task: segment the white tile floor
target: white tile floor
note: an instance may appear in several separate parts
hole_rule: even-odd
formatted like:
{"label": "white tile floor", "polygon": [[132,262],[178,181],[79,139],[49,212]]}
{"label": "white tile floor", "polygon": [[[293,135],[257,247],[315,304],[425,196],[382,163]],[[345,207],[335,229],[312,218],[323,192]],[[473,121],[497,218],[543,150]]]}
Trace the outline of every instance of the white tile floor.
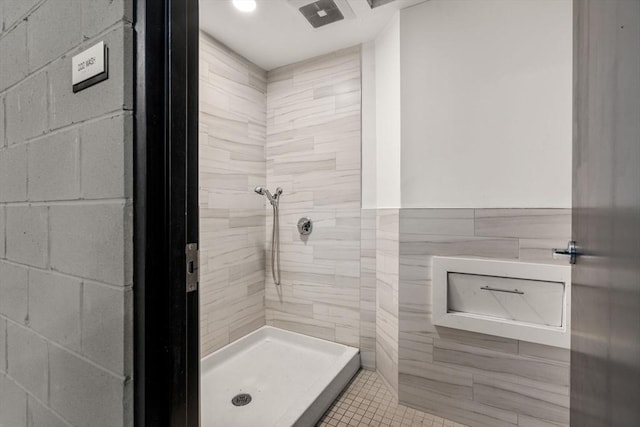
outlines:
{"label": "white tile floor", "polygon": [[342,393],[323,416],[317,425],[319,427],[385,426],[398,427],[410,426],[437,427],[467,427],[461,424],[410,408],[400,404],[394,398],[376,372],[364,370],[360,370]]}

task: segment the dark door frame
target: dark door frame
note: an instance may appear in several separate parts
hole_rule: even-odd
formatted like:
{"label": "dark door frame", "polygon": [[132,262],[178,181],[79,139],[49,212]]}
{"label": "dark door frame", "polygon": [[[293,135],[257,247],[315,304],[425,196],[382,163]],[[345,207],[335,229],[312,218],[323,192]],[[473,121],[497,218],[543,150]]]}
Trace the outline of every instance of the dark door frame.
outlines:
{"label": "dark door frame", "polygon": [[134,417],[136,426],[199,426],[199,291],[187,292],[187,281],[185,248],[188,243],[198,243],[198,0],[137,0],[135,8],[136,62],[135,79],[136,117],[134,164]]}

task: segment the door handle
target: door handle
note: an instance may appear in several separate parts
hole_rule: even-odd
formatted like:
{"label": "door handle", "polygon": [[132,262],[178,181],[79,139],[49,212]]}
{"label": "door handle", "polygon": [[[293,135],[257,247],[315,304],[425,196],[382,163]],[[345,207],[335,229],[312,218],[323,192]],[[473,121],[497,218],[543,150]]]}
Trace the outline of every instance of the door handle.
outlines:
{"label": "door handle", "polygon": [[524,292],[517,289],[512,290],[508,289],[495,288],[488,286],[484,286],[480,288],[481,290],[494,291],[508,293],[518,294],[522,295],[526,294]]}
{"label": "door handle", "polygon": [[566,249],[553,249],[553,258],[557,260],[557,256],[569,256],[569,264],[575,264],[577,257],[582,255],[578,252],[576,242],[572,240],[573,241],[569,241]]}

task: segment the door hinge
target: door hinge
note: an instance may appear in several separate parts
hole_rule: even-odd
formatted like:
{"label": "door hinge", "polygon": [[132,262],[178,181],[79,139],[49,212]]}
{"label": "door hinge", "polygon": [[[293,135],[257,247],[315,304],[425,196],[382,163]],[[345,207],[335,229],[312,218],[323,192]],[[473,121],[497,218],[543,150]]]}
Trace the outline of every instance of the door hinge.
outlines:
{"label": "door hinge", "polygon": [[186,291],[187,293],[196,291],[198,289],[199,277],[199,255],[198,244],[194,243],[186,244]]}

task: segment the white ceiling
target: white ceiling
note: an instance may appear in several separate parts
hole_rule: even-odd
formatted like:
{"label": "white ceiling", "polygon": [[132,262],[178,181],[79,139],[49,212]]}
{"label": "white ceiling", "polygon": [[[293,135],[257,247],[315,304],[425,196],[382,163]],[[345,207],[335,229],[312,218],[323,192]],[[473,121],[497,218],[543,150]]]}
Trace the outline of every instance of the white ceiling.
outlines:
{"label": "white ceiling", "polygon": [[[262,68],[268,70],[358,44],[374,39],[397,10],[425,1],[426,0],[399,0],[371,9],[366,0],[346,0],[355,14],[355,18],[343,20],[315,29],[306,20],[293,4],[299,5],[299,0],[257,0],[257,7],[254,12],[244,13],[235,9],[231,0],[200,0],[200,28],[216,39]],[[312,3],[316,0],[307,0],[304,4]]]}

